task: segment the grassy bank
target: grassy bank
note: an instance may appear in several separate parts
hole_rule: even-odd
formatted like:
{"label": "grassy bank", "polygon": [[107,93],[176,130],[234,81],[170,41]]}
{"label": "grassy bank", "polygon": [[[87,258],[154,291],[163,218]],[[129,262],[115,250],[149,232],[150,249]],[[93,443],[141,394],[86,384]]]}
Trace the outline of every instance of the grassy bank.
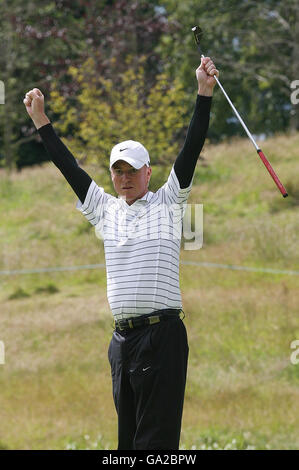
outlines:
{"label": "grassy bank", "polygon": [[[299,337],[298,296],[299,276],[228,270],[184,265],[181,269],[181,287],[190,349],[188,374],[181,440],[181,448],[266,448],[299,449],[297,412],[299,376],[299,366],[290,363],[290,343]],[[0,365],[0,448],[17,449],[115,448],[117,441],[117,424],[111,390],[111,382],[107,351],[112,331],[112,319],[107,300],[105,269],[1,276],[0,305],[1,313],[0,338],[5,344],[5,365]],[[246,139],[216,146],[206,146],[203,153],[204,160],[198,165],[189,202],[204,204],[204,244],[202,249],[194,251],[181,250],[181,260],[293,270],[299,270],[298,241],[299,215],[299,162],[297,156],[299,135],[270,138],[262,147],[289,193],[289,198],[283,199],[263,165]],[[48,162],[41,167],[29,168],[8,177],[0,171],[0,190],[2,205],[0,232],[0,270],[5,270],[104,263],[103,244],[95,237],[93,228],[75,208],[77,198],[53,164]],[[94,167],[83,167],[101,185],[100,175]]]}

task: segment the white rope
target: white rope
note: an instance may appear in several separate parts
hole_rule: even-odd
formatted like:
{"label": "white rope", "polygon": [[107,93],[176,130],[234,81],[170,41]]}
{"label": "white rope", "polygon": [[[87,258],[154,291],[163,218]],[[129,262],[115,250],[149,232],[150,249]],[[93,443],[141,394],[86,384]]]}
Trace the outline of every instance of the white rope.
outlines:
{"label": "white rope", "polygon": [[[205,262],[181,261],[180,264],[183,265],[191,265],[196,266],[216,268],[243,271],[258,272],[276,274],[299,275],[299,271],[289,270],[284,270],[268,268],[249,267],[243,266],[221,264]],[[92,264],[90,265],[73,266],[57,267],[51,267],[31,269],[12,270],[8,270],[0,271],[0,275],[30,274],[39,273],[51,272],[66,271],[72,271],[88,269],[93,269],[104,268],[107,266],[104,264]]]}
{"label": "white rope", "polygon": [[244,271],[259,272],[275,274],[276,274],[299,275],[299,271],[287,270],[283,270],[268,268],[249,267],[233,265],[227,265],[214,263],[204,262],[199,263],[190,261],[182,261],[181,264],[186,265],[192,265],[206,267],[210,267],[227,269]]}

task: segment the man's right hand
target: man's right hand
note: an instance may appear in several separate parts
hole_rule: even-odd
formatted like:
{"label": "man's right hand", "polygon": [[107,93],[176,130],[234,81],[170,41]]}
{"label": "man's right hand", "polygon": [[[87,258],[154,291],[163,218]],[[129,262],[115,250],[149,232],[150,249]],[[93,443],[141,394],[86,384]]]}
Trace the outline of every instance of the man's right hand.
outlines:
{"label": "man's right hand", "polygon": [[26,93],[23,102],[29,115],[33,121],[37,129],[50,122],[45,114],[44,109],[44,97],[42,93],[39,89],[35,88]]}

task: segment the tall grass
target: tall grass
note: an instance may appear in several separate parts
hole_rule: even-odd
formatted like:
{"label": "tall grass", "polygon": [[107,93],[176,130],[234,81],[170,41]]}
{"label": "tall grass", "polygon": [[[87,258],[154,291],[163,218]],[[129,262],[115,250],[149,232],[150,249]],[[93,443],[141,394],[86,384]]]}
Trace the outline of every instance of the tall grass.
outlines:
{"label": "tall grass", "polygon": [[[298,276],[236,271],[181,265],[181,286],[190,351],[181,440],[181,449],[298,449],[298,388],[299,366],[290,363],[290,343],[299,337],[298,304]],[[4,341],[6,364],[0,366],[0,448],[26,449],[117,448],[117,421],[111,392],[112,388],[107,352],[112,330],[112,319],[107,300],[105,269],[1,276],[0,305],[0,340]],[[298,270],[298,183],[299,165],[297,155],[299,136],[277,136],[266,141],[263,148],[290,194],[289,199],[283,199],[271,179],[246,140],[238,140],[230,145],[206,146],[196,172],[189,202],[204,204],[204,244],[201,250],[193,251],[181,250],[181,259],[251,266]],[[77,198],[58,171],[50,162],[40,167],[24,169],[21,173],[13,173],[10,178],[0,171],[0,191],[2,207],[0,231],[0,270],[104,263],[103,245],[95,236],[93,229],[75,208]],[[84,167],[100,185],[101,175],[95,173],[95,167]],[[278,148],[284,148],[283,156],[278,153]]]}

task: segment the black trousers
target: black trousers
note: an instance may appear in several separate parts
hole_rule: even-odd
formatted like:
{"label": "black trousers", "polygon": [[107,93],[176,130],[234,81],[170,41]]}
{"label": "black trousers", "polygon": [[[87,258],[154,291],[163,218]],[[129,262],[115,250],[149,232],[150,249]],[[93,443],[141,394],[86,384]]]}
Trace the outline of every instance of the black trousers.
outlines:
{"label": "black trousers", "polygon": [[122,331],[115,329],[107,352],[111,368],[113,396],[118,418],[118,450],[129,450],[166,449],[177,450],[179,445],[189,349],[185,325],[180,318],[176,317],[159,323]]}

